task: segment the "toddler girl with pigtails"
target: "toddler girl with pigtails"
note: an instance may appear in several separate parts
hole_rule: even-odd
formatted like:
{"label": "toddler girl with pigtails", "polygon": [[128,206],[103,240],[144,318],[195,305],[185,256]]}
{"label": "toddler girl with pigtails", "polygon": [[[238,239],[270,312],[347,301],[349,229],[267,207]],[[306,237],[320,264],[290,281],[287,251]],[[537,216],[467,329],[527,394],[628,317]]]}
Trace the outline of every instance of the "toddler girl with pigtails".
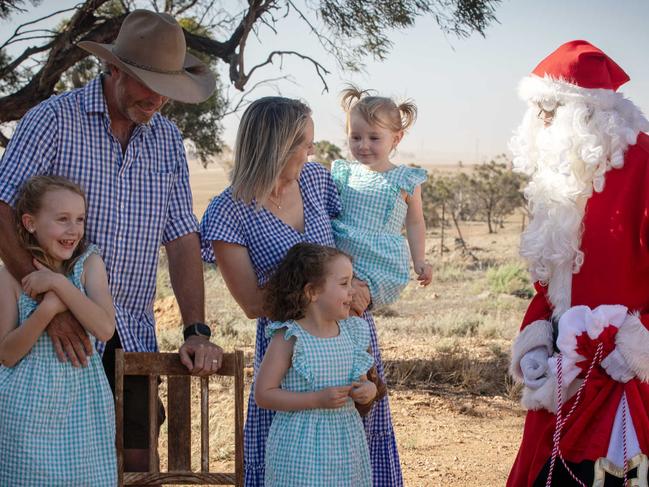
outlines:
{"label": "toddler girl with pigtails", "polygon": [[[354,160],[335,160],[332,166],[332,175],[338,189],[342,204],[342,212],[332,223],[337,248],[353,256],[355,276],[368,284],[374,309],[395,302],[409,281],[409,263],[410,257],[420,285],[428,286],[432,279],[432,266],[425,260],[425,226],[420,185],[428,178],[425,169],[393,164],[390,159],[406,131],[415,122],[417,110],[413,102],[407,101],[398,105],[390,98],[370,95],[367,90],[350,87],[342,91],[342,105],[347,115],[346,126],[349,148]],[[407,242],[401,233],[405,223]]]}

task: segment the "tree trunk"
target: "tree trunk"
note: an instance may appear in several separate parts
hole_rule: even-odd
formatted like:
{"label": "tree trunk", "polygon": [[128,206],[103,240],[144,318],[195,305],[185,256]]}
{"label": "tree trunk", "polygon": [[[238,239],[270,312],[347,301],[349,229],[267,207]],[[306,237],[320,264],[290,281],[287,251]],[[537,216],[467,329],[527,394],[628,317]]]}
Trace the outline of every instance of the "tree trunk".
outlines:
{"label": "tree trunk", "polygon": [[452,219],[458,235],[463,251],[464,255],[469,255],[476,263],[479,259],[473,254],[471,252],[467,246],[460,229],[455,212],[451,212]]}
{"label": "tree trunk", "polygon": [[487,216],[488,232],[490,234],[491,234],[495,233],[492,226],[492,217],[491,212],[488,211],[486,215]]}
{"label": "tree trunk", "polygon": [[521,233],[524,232],[526,225],[526,213],[524,212],[522,212]]}
{"label": "tree trunk", "polygon": [[446,203],[442,202],[442,207],[441,228],[441,236],[440,251],[440,255],[443,255],[444,249],[444,236],[445,216],[445,204]]}

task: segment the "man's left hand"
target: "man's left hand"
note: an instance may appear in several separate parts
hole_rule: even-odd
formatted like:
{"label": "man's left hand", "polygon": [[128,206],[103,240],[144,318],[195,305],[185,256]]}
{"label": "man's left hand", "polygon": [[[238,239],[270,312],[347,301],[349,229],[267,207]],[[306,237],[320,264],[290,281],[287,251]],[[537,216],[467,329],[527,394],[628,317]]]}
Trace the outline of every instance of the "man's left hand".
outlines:
{"label": "man's left hand", "polygon": [[222,348],[215,344],[210,342],[208,338],[200,336],[194,335],[187,338],[179,350],[180,358],[181,361],[193,375],[202,376],[208,376],[218,371],[222,364],[223,358],[223,352]]}

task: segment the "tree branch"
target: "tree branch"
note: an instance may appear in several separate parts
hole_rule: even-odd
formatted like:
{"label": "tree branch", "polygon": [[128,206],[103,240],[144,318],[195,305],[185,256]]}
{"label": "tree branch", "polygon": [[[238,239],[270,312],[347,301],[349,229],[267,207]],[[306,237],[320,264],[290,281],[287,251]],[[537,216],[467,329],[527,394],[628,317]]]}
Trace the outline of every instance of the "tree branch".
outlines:
{"label": "tree branch", "polygon": [[176,11],[172,14],[176,17],[192,8],[196,5],[198,0],[193,0],[190,2]]}
{"label": "tree branch", "polygon": [[53,45],[54,41],[40,46],[27,48],[22,54],[2,69],[0,69],[0,79],[4,78],[7,74],[13,71],[23,62],[29,58],[33,55],[50,49]]}
{"label": "tree branch", "polygon": [[0,130],[0,147],[6,148],[10,140],[11,139],[7,138]]}
{"label": "tree branch", "polygon": [[14,41],[11,40],[27,32],[19,32],[21,28],[26,27],[24,26],[35,24],[42,21],[57,15],[77,9],[79,5],[75,6],[70,8],[57,11],[42,17],[41,18],[26,22],[18,26],[11,37],[4,43],[0,47],[2,49],[11,43],[16,42],[23,39],[18,39]]}
{"label": "tree branch", "polygon": [[[247,106],[250,102],[247,96],[251,94],[256,88],[283,80],[288,81],[292,81],[289,75],[273,78],[263,80],[256,83],[251,87],[250,86],[237,102],[233,109],[223,112],[222,116],[224,117],[235,113],[245,106]],[[279,92],[279,89],[276,90]]]}
{"label": "tree branch", "polygon": [[246,81],[251,77],[255,70],[264,66],[272,63],[274,57],[279,56],[282,58],[286,55],[296,56],[304,60],[310,61],[316,69],[316,71],[324,86],[323,92],[328,92],[328,86],[324,77],[324,75],[330,74],[330,71],[317,61],[311,57],[300,53],[296,51],[272,51],[269,55],[266,61],[255,66],[251,69],[247,75],[243,75],[242,78],[243,83],[241,88],[237,87],[237,88],[242,89]]}
{"label": "tree branch", "polygon": [[108,19],[98,24],[99,19],[93,15],[95,10],[109,0],[87,0],[85,4],[80,7],[67,24],[66,29],[57,35],[53,41],[49,55],[44,64],[25,86],[11,94],[0,98],[0,123],[6,122],[20,118],[33,106],[52,95],[57,82],[65,71],[82,59],[88,56],[87,52],[82,50],[75,45],[78,40],[89,40],[102,43],[111,41],[115,36],[123,20],[124,15]]}

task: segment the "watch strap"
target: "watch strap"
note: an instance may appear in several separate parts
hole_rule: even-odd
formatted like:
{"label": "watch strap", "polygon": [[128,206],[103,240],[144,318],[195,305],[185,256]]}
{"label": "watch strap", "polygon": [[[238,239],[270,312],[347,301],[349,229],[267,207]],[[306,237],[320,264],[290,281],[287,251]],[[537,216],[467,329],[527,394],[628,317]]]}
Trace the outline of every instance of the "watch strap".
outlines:
{"label": "watch strap", "polygon": [[186,341],[190,336],[198,335],[196,336],[202,336],[207,338],[211,338],[211,330],[207,324],[201,322],[197,322],[191,324],[184,328],[183,332],[183,336]]}

